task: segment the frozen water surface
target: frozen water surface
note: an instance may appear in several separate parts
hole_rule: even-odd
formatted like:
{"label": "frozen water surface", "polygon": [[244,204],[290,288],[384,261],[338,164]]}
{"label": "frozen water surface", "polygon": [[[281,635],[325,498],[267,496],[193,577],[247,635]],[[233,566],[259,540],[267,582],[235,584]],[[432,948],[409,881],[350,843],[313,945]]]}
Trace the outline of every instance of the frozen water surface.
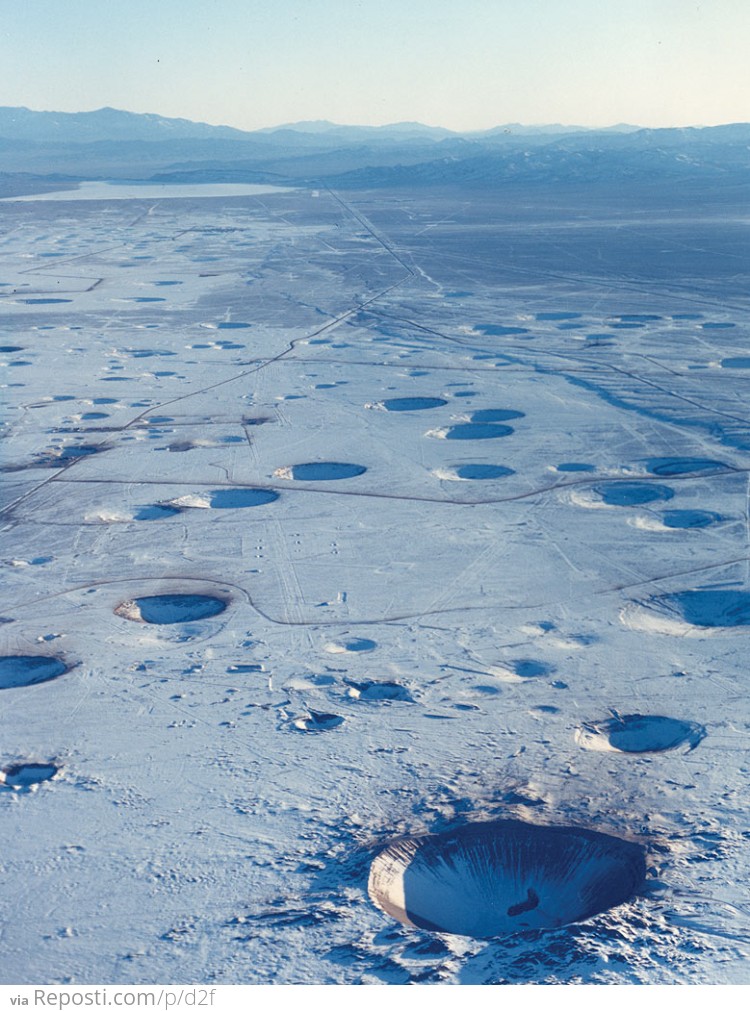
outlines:
{"label": "frozen water surface", "polygon": [[4,543],[0,619],[0,843],[3,853],[0,983],[17,983],[415,983],[748,984],[750,944],[747,789],[750,415],[744,358],[747,345],[747,193],[716,187],[623,184],[476,190],[276,191],[105,188],[100,182],[47,199],[3,201],[0,493]]}

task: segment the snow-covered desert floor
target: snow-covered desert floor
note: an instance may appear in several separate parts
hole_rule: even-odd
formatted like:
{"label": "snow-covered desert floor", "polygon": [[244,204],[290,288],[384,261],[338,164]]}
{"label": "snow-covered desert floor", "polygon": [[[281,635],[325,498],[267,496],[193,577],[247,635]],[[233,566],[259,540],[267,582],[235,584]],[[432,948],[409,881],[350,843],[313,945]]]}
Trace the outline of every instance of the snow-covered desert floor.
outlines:
{"label": "snow-covered desert floor", "polygon": [[0,823],[2,827],[1,983],[750,983],[747,650],[750,626],[750,351],[747,326],[748,224],[743,195],[637,187],[542,190],[530,186],[488,191],[205,191],[174,198],[174,187],[1,202],[0,261],[3,563],[0,674]]}

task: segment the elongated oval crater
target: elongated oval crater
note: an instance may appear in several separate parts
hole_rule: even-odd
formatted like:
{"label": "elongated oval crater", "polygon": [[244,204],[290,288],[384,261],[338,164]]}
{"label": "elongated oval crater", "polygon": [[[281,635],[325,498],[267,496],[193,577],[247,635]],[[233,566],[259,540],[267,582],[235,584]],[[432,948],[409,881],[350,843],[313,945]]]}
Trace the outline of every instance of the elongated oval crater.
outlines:
{"label": "elongated oval crater", "polygon": [[511,820],[461,827],[441,834],[406,838],[393,843],[379,854],[372,863],[367,890],[374,904],[406,926],[484,939],[531,929],[550,929],[585,920],[631,899],[645,878],[645,851],[638,845],[602,833],[576,828],[539,826]]}
{"label": "elongated oval crater", "polygon": [[594,491],[604,504],[612,506],[637,506],[659,501],[667,501],[673,497],[674,493],[671,488],[653,483],[625,482],[618,481],[595,486]]}
{"label": "elongated oval crater", "polygon": [[52,656],[7,655],[0,657],[0,689],[30,686],[52,680],[66,673],[68,666],[59,658]]}
{"label": "elongated oval crater", "polygon": [[518,419],[525,417],[524,412],[512,409],[490,408],[475,410],[471,415],[471,422],[476,423],[489,423],[493,424]]}
{"label": "elongated oval crater", "polygon": [[197,594],[163,594],[135,598],[124,601],[115,608],[115,614],[128,620],[158,625],[186,623],[212,617],[223,612],[227,606],[226,601],[214,596]]}
{"label": "elongated oval crater", "polygon": [[457,424],[444,429],[435,430],[425,433],[433,437],[454,441],[459,440],[484,440],[501,438],[513,434],[514,430],[511,426],[495,423],[481,423],[468,422]]}
{"label": "elongated oval crater", "polygon": [[59,766],[52,763],[16,763],[0,769],[0,782],[11,788],[20,789],[28,788],[51,779],[60,771]]}
{"label": "elongated oval crater", "polygon": [[275,501],[279,498],[279,493],[273,490],[258,488],[228,488],[215,490],[210,493],[210,508],[215,509],[224,509],[247,508],[268,504]]}
{"label": "elongated oval crater", "polygon": [[663,513],[661,518],[664,526],[671,529],[701,529],[718,522],[721,518],[719,514],[704,510],[682,509],[680,510],[667,510]]}
{"label": "elongated oval crater", "polygon": [[320,481],[338,480],[356,477],[366,472],[366,466],[356,464],[339,462],[309,462],[281,468],[274,472],[274,476],[293,480]]}
{"label": "elongated oval crater", "polygon": [[384,400],[383,405],[388,412],[402,412],[432,409],[448,404],[446,399],[438,397],[407,397],[403,398],[393,398]]}
{"label": "elongated oval crater", "polygon": [[720,461],[707,458],[679,457],[658,457],[648,459],[646,463],[649,473],[659,476],[677,476],[715,473],[728,470],[727,465]]}
{"label": "elongated oval crater", "polygon": [[628,627],[643,631],[695,637],[734,632],[746,632],[750,626],[750,591],[720,588],[707,588],[690,590],[655,596],[632,602],[621,611],[620,618]]}

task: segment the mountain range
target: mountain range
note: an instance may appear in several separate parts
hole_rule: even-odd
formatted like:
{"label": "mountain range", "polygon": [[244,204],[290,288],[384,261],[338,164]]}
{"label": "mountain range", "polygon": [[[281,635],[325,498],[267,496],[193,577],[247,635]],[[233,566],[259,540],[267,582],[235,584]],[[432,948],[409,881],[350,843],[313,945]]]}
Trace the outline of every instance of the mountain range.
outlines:
{"label": "mountain range", "polygon": [[563,183],[660,178],[746,181],[750,162],[750,123],[709,127],[646,129],[626,124],[600,129],[561,125],[527,126],[513,122],[487,130],[462,133],[412,122],[373,127],[339,125],[325,120],[295,123],[248,132],[234,128],[109,108],[76,113],[34,111],[23,107],[0,107],[0,193],[44,190],[62,177],[149,179],[177,182],[220,181],[270,182],[353,187],[452,185],[493,186],[516,180]]}

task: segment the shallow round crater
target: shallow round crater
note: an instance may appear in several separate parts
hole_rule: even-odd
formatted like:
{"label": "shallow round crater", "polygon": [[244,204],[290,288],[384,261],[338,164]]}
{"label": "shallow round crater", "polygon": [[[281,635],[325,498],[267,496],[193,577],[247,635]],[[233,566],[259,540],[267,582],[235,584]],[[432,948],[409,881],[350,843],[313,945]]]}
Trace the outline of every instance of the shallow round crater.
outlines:
{"label": "shallow round crater", "polygon": [[51,779],[60,771],[60,767],[52,763],[16,763],[0,769],[0,783],[10,788],[21,789],[28,788]]}
{"label": "shallow round crater", "polygon": [[35,455],[32,466],[47,468],[63,467],[77,460],[103,452],[106,452],[108,447],[84,444],[76,444],[63,447],[55,447]]}
{"label": "shallow round crater", "polygon": [[452,473],[458,480],[493,480],[513,475],[516,472],[511,468],[500,465],[486,464],[464,464],[455,466]]}
{"label": "shallow round crater", "polygon": [[471,423],[488,423],[493,424],[518,419],[525,417],[524,412],[510,409],[490,408],[486,409],[480,409],[471,413]]}
{"label": "shallow round crater", "polygon": [[350,638],[328,643],[323,647],[326,652],[335,654],[368,652],[373,650],[377,647],[377,643],[373,640],[366,638],[358,638]]}
{"label": "shallow round crater", "polygon": [[679,476],[692,474],[713,473],[729,469],[724,463],[706,458],[672,457],[649,458],[646,463],[649,473],[659,476]]}
{"label": "shallow round crater", "polygon": [[750,592],[734,590],[718,589],[714,590],[688,590],[665,596],[662,600],[676,609],[680,615],[690,624],[705,628],[736,627],[750,625]]}
{"label": "shallow round crater", "polygon": [[52,656],[6,655],[0,657],[0,689],[30,686],[55,679],[66,673],[68,666],[59,658]]}
{"label": "shallow round crater", "polygon": [[391,412],[402,412],[432,409],[443,406],[447,404],[447,400],[439,397],[408,397],[404,398],[395,398],[387,399],[382,402],[386,411]]}
{"label": "shallow round crater", "polygon": [[343,717],[335,714],[318,712],[310,710],[308,716],[297,719],[293,721],[293,726],[295,730],[306,732],[322,732],[334,729],[340,726],[345,722]]}
{"label": "shallow round crater", "polygon": [[140,507],[134,514],[133,517],[136,521],[153,521],[173,517],[180,514],[182,510],[176,506],[164,504],[153,504]]}
{"label": "shallow round crater", "polygon": [[428,435],[449,440],[484,440],[501,438],[513,434],[514,430],[511,426],[495,423],[480,423],[469,422],[458,424],[445,429],[430,431]]}
{"label": "shallow round crater", "polygon": [[492,674],[502,680],[513,681],[533,679],[548,676],[556,671],[553,665],[546,662],[525,658],[504,661],[499,664],[488,667],[488,673]]}
{"label": "shallow round crater", "polygon": [[684,510],[667,510],[663,512],[661,518],[664,526],[671,529],[701,529],[718,522],[721,518],[719,514],[708,511],[682,509]]}
{"label": "shallow round crater", "polygon": [[555,468],[560,473],[585,473],[595,471],[595,467],[589,464],[577,462],[565,462],[557,465]]}
{"label": "shallow round crater", "polygon": [[294,480],[315,481],[322,481],[339,480],[357,477],[365,473],[367,469],[365,466],[356,464],[339,462],[311,462],[280,468],[273,473],[275,477]]}
{"label": "shallow round crater", "polygon": [[645,878],[645,852],[640,846],[605,834],[577,828],[539,826],[511,820],[462,827],[436,835],[408,837],[391,844],[376,857],[371,867],[367,891],[376,906],[406,926],[484,939],[526,930],[552,929],[584,920],[629,900]]}
{"label": "shallow round crater", "polygon": [[215,490],[210,493],[210,508],[215,509],[225,509],[248,508],[268,504],[275,501],[279,498],[279,493],[272,490],[256,488],[229,488]]}
{"label": "shallow round crater", "polygon": [[688,750],[694,749],[706,735],[705,727],[697,723],[661,716],[653,716],[637,714],[623,715],[617,714],[610,719],[596,723],[585,724],[576,731],[576,740],[579,745],[588,750],[634,753],[661,752],[687,746]]}
{"label": "shallow round crater", "polygon": [[750,591],[718,588],[689,590],[647,598],[626,606],[621,613],[621,619],[627,626],[638,630],[685,636],[708,635],[735,630],[742,632],[750,627]]}
{"label": "shallow round crater", "polygon": [[414,702],[413,697],[405,687],[397,682],[368,680],[369,681],[360,681],[344,678],[344,682],[349,686],[349,695],[353,698],[364,701],[391,701]]}
{"label": "shallow round crater", "polygon": [[666,501],[672,498],[674,494],[673,490],[665,486],[652,483],[626,482],[618,481],[595,486],[593,490],[606,505],[617,506],[637,506],[659,501]]}
{"label": "shallow round crater", "polygon": [[227,607],[226,601],[214,596],[197,594],[164,594],[135,598],[124,601],[115,608],[114,613],[120,617],[133,621],[159,625],[176,624],[202,620],[222,613]]}

